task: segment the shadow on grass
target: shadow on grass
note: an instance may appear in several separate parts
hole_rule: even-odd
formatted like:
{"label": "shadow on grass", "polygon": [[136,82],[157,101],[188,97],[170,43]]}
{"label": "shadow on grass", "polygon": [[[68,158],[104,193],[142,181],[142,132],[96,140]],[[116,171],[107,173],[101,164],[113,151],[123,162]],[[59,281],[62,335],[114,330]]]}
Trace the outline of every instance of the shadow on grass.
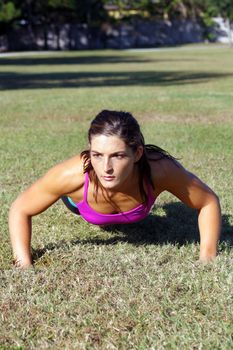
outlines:
{"label": "shadow on grass", "polygon": [[0,74],[0,90],[30,89],[69,88],[73,88],[115,86],[154,86],[158,85],[163,86],[203,83],[212,79],[217,79],[228,78],[233,75],[232,73],[196,72],[172,71],[141,71],[131,71],[113,72],[109,71],[95,72],[62,72],[40,73],[32,73],[2,72]]}
{"label": "shadow on grass", "polygon": [[[122,225],[111,225],[104,228],[103,233],[106,231],[110,233],[113,237],[107,238],[79,239],[66,242],[64,240],[54,244],[49,244],[42,249],[34,250],[33,255],[34,260],[36,260],[43,256],[48,251],[64,248],[71,245],[89,244],[98,245],[113,245],[119,242],[123,242],[136,245],[148,245],[152,244],[156,245],[173,244],[177,246],[182,246],[199,242],[199,236],[197,222],[197,211],[192,209],[178,202],[174,203],[172,202],[161,207],[165,211],[166,215],[162,217],[151,214],[145,219],[142,221],[134,224]],[[229,222],[229,216],[223,214],[223,225],[222,230],[220,250],[231,249],[233,246],[233,228]]]}
{"label": "shadow on grass", "polygon": [[[196,58],[179,58],[159,59],[154,57],[148,58],[131,55],[125,55],[125,53],[122,55],[104,55],[82,54],[77,56],[67,57],[63,56],[59,57],[54,56],[48,57],[38,57],[35,52],[35,57],[9,57],[11,58],[0,57],[0,66],[32,66],[43,65],[47,66],[61,65],[94,65],[98,64],[103,65],[107,64],[138,63],[148,63],[153,62],[157,63],[162,62],[194,62],[201,60]],[[46,51],[44,55],[47,55]]]}

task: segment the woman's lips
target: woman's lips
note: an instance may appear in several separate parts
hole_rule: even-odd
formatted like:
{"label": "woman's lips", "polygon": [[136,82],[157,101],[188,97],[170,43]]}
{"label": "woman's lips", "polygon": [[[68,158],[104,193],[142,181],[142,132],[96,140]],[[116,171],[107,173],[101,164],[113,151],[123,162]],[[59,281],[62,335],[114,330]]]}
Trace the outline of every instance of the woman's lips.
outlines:
{"label": "woman's lips", "polygon": [[111,181],[115,179],[115,177],[113,176],[103,176],[103,179],[106,181]]}

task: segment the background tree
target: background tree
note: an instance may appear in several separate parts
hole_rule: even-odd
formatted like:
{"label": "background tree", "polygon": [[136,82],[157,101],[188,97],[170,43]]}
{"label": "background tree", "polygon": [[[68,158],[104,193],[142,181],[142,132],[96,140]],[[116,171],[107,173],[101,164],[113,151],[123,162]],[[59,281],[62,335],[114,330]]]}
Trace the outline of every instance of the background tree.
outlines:
{"label": "background tree", "polygon": [[[23,26],[27,29],[32,47],[35,45],[36,31],[38,26],[43,29],[44,37],[44,49],[48,49],[48,32],[52,26],[56,33],[57,43],[57,49],[60,49],[60,28],[65,24],[69,24],[70,29],[74,23],[85,24],[87,27],[89,38],[95,35],[96,31],[105,21],[114,21],[109,15],[109,8],[113,7],[119,15],[119,21],[124,20],[130,20],[135,17],[140,18],[159,19],[163,20],[190,19],[200,21],[203,27],[206,28],[212,24],[211,18],[215,16],[219,16],[223,17],[228,28],[228,33],[229,39],[232,45],[232,37],[230,29],[230,22],[233,21],[233,0],[27,0],[23,1],[19,0],[0,0],[0,35],[10,32],[11,29],[17,26]],[[71,28],[70,30],[70,37],[71,39]],[[208,30],[206,32],[208,36]]]}
{"label": "background tree", "polygon": [[19,18],[21,14],[21,10],[20,9],[16,7],[15,3],[12,1],[4,1],[0,0],[0,34],[5,34],[12,26],[16,18]]}
{"label": "background tree", "polygon": [[62,25],[76,23],[87,24],[88,29],[99,24],[106,18],[107,14],[104,8],[102,1],[96,0],[27,0],[25,1],[15,0],[15,2],[21,9],[21,17],[29,31],[31,38],[33,38],[35,28],[38,24],[42,26],[44,35],[44,49],[48,49],[48,29],[52,25],[56,33],[57,43],[57,49],[60,49],[60,29]]}
{"label": "background tree", "polygon": [[227,27],[228,33],[229,42],[232,47],[233,45],[233,40],[231,30],[231,23],[233,20],[233,0],[208,0],[207,9],[209,16],[213,17],[218,16],[222,17],[225,21]]}
{"label": "background tree", "polygon": [[114,6],[118,8],[119,12],[124,12],[132,10],[136,10],[142,13],[146,11],[148,16],[154,19],[167,19],[171,20],[174,19],[191,19],[195,20],[199,18],[202,13],[206,8],[206,0],[104,0],[104,4],[108,6]]}

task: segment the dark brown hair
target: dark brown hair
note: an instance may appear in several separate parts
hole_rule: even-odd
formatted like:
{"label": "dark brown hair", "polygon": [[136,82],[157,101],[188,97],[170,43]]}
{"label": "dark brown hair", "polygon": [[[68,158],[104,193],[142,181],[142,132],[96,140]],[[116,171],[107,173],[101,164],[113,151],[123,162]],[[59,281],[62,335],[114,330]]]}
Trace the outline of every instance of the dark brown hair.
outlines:
{"label": "dark brown hair", "polygon": [[[104,110],[97,115],[91,123],[88,133],[88,137],[89,143],[91,143],[92,137],[97,135],[114,136],[118,136],[129,147],[135,152],[139,146],[143,146],[143,154],[137,163],[139,172],[139,190],[144,201],[148,198],[143,186],[143,179],[147,179],[154,189],[154,187],[151,176],[151,169],[149,164],[149,160],[159,160],[163,158],[175,159],[170,154],[161,148],[152,144],[145,145],[144,137],[141,132],[140,127],[136,119],[131,114],[127,112]],[[88,172],[92,181],[94,180],[96,197],[97,197],[99,182],[91,163],[89,150],[84,150],[81,154],[84,160],[84,173]]]}

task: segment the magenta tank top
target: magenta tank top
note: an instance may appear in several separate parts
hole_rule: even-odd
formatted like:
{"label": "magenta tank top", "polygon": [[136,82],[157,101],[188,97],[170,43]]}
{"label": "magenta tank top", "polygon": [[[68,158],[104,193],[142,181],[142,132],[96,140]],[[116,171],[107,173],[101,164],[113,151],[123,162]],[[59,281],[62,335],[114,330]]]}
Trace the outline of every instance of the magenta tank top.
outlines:
{"label": "magenta tank top", "polygon": [[152,188],[152,187],[147,180],[147,185],[148,197],[147,202],[139,205],[135,208],[128,211],[115,214],[103,214],[95,211],[88,205],[87,198],[89,179],[88,173],[87,172],[85,177],[84,192],[84,196],[83,201],[79,202],[80,203],[75,203],[79,211],[81,216],[88,222],[95,225],[103,225],[122,224],[133,223],[139,221],[143,219],[147,216],[151,209],[155,201],[155,199]]}

